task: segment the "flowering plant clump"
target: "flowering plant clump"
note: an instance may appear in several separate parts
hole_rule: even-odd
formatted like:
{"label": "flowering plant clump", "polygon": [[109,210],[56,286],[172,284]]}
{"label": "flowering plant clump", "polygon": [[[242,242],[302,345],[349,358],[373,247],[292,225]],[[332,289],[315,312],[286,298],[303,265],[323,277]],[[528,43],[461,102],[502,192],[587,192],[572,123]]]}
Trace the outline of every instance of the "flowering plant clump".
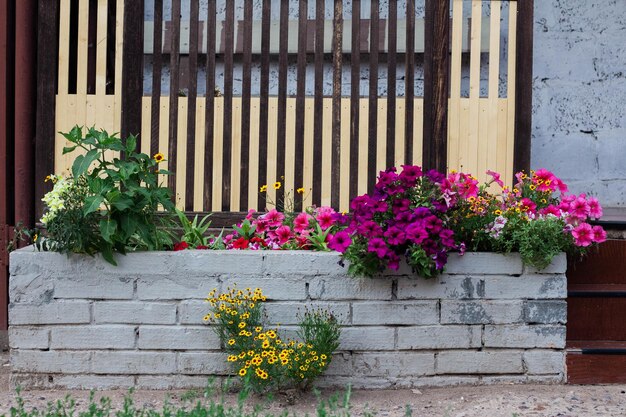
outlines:
{"label": "flowering plant clump", "polygon": [[[516,175],[517,181],[512,190],[503,184],[497,173],[488,170],[491,180],[480,187],[477,195],[461,199],[452,217],[451,225],[458,239],[466,243],[469,250],[502,252],[519,251],[525,263],[540,268],[546,267],[557,254],[564,251],[571,252],[580,252],[593,243],[602,243],[606,238],[606,233],[601,226],[591,226],[588,221],[602,216],[602,209],[597,199],[581,194],[577,196],[567,194],[567,186],[551,172],[541,168],[528,174],[521,172]],[[497,191],[490,191],[494,186]]]}
{"label": "flowering plant clump", "polygon": [[233,287],[227,293],[218,295],[214,289],[206,299],[211,305],[210,311],[203,319],[213,323],[225,349],[229,353],[227,361],[232,363],[235,371],[249,387],[257,391],[265,391],[294,385],[304,389],[317,377],[325,371],[331,362],[333,351],[337,349],[340,332],[338,320],[329,312],[324,310],[306,311],[301,320],[298,333],[300,341],[281,339],[276,329],[268,329],[265,323],[265,316],[262,303],[266,301],[266,297],[259,288],[242,290]]}
{"label": "flowering plant clump", "polygon": [[[349,271],[352,275],[369,276],[382,272],[385,268],[398,269],[402,256],[416,273],[424,277],[432,277],[442,270],[447,260],[447,251],[460,249],[448,224],[448,212],[455,204],[445,193],[441,185],[444,176],[435,171],[430,171],[424,175],[420,167],[405,165],[400,173],[394,167],[381,172],[373,192],[353,199],[350,206],[352,212],[346,229],[334,235],[329,245],[343,254],[343,259],[350,261]],[[455,186],[462,187],[464,195],[472,194],[475,188],[471,179],[465,177]]]}
{"label": "flowering plant clump", "polygon": [[223,239],[226,249],[249,249],[253,250],[270,249],[300,249],[326,251],[333,249],[329,243],[333,234],[340,229],[344,216],[330,207],[311,207],[298,214],[281,212],[276,209],[272,209],[266,213],[259,215],[253,210],[249,211],[245,219],[240,223],[233,226],[233,232],[226,235]]}
{"label": "flowering plant clump", "polygon": [[[63,136],[72,144],[62,150],[64,154],[80,150],[84,152],[75,158],[71,168],[71,176],[61,181],[55,176],[55,188],[43,198],[48,208],[42,219],[48,231],[49,248],[63,252],[75,252],[93,254],[100,251],[106,261],[115,264],[113,252],[123,253],[136,249],[159,250],[172,246],[171,236],[167,229],[172,223],[168,213],[172,213],[174,208],[170,190],[158,184],[158,174],[169,174],[157,166],[165,157],[158,153],[152,158],[145,154],[136,152],[137,139],[133,136],[128,137],[125,141],[103,130],[89,129],[83,137],[83,129],[77,126]],[[118,158],[120,152],[124,152],[124,158]],[[164,209],[163,215],[158,215],[159,209]]]}

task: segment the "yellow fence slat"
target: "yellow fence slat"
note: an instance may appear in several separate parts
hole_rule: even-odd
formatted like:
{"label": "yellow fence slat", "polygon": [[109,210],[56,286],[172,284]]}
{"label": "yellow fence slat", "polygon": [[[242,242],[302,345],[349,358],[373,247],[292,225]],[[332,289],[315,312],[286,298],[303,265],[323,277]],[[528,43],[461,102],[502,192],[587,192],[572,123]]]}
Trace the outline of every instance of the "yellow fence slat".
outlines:
{"label": "yellow fence slat", "polygon": [[423,138],[422,134],[423,130],[423,122],[424,102],[422,98],[414,99],[414,127],[413,150],[413,165],[417,165],[421,166],[423,157]]}
{"label": "yellow fence slat", "polygon": [[470,34],[470,43],[471,47],[470,56],[470,81],[469,94],[470,106],[468,148],[465,157],[470,161],[474,168],[472,173],[476,173],[478,168],[479,148],[479,129],[480,107],[480,72],[481,50],[481,30],[482,8],[482,1],[474,1],[471,3],[472,9],[471,25]]}
{"label": "yellow fence slat", "polygon": [[487,168],[493,170],[497,168],[497,152],[498,132],[499,110],[499,83],[500,61],[500,31],[501,9],[502,2],[499,0],[493,0],[491,4],[490,29],[489,66],[489,96],[488,137],[481,139],[488,141]]}
{"label": "yellow fence slat", "polygon": [[463,17],[463,0],[453,0],[453,7],[452,31],[451,48],[450,90],[448,129],[448,166],[449,170],[458,170],[460,165],[459,159],[461,134],[459,123],[461,88],[462,53]]}
{"label": "yellow fence slat", "polygon": [[387,131],[387,99],[379,97],[377,101],[377,116],[378,124],[377,122],[376,155],[376,176],[381,171],[386,170],[386,153]]}
{"label": "yellow fence slat", "polygon": [[369,100],[366,98],[360,98],[359,138],[358,181],[358,194],[361,195],[367,192],[367,181],[368,159],[368,122]]}
{"label": "yellow fence slat", "polygon": [[150,96],[143,96],[142,99],[142,116],[141,133],[139,138],[140,142],[140,150],[141,152],[151,156],[150,153],[151,129],[151,104],[152,100]]}
{"label": "yellow fence slat", "polygon": [[98,95],[105,94],[106,86],[107,34],[107,23],[108,17],[107,4],[107,0],[98,0],[97,7],[97,24],[96,47],[96,94]]}
{"label": "yellow fence slat", "polygon": [[273,183],[277,181],[276,175],[277,167],[277,117],[278,101],[276,97],[270,97],[268,101],[268,143],[267,150],[268,148],[267,165],[267,203],[276,202],[276,193],[272,186]]}
{"label": "yellow fence slat", "polygon": [[343,98],[341,101],[341,123],[340,156],[340,193],[339,210],[346,211],[349,209],[349,196],[350,174],[350,108],[350,98]]}
{"label": "yellow fence slat", "polygon": [[242,101],[241,97],[234,97],[232,101],[233,105],[232,110],[232,131],[231,154],[231,182],[230,205],[230,211],[240,211],[240,198],[241,168],[240,158],[241,152],[241,129],[242,107]]}
{"label": "yellow fence slat", "polygon": [[312,202],[313,164],[314,120],[314,100],[307,99],[305,102],[305,123],[304,146],[304,158],[303,179],[305,191],[303,203],[303,206],[310,206]]}
{"label": "yellow fence slat", "polygon": [[205,169],[204,165],[205,143],[205,115],[206,101],[205,97],[197,97],[196,102],[196,106],[195,129],[196,133],[194,159],[194,182],[193,205],[193,210],[197,212],[203,210],[204,175]]}
{"label": "yellow fence slat", "polygon": [[322,139],[322,179],[321,184],[322,188],[321,193],[321,205],[331,205],[331,177],[330,173],[332,169],[331,160],[332,122],[332,98],[323,98],[323,116]]}
{"label": "yellow fence slat", "polygon": [[296,98],[288,97],[287,102],[286,133],[285,150],[286,159],[285,164],[285,170],[283,182],[285,196],[291,199],[294,198],[295,189],[301,187],[301,184],[294,184],[295,170],[295,146],[296,104]]}
{"label": "yellow fence slat", "polygon": [[[123,44],[123,27],[124,5],[124,0],[117,0],[116,13],[116,38],[115,61],[115,74],[114,103],[115,131],[121,131],[121,118],[122,72],[123,64],[122,60]],[[148,149],[147,154],[150,153]]]}
{"label": "yellow fence slat", "polygon": [[401,165],[405,164],[405,143],[406,139],[404,125],[405,127],[405,108],[406,100],[402,97],[396,100],[395,140],[394,165],[399,168]]}
{"label": "yellow fence slat", "polygon": [[258,204],[259,192],[260,183],[258,174],[260,157],[259,152],[259,130],[256,124],[260,117],[260,98],[256,97],[251,97],[251,103],[250,116],[251,118],[249,164],[249,179],[248,202],[248,207],[243,209],[257,208]]}
{"label": "yellow fence slat", "polygon": [[[516,73],[515,69],[516,51],[517,10],[517,2],[513,1],[509,3],[509,22],[508,45],[507,90],[508,110],[507,115],[507,162],[506,166],[509,171],[513,170],[514,133],[515,131],[515,85]],[[512,179],[512,173],[510,178]]]}

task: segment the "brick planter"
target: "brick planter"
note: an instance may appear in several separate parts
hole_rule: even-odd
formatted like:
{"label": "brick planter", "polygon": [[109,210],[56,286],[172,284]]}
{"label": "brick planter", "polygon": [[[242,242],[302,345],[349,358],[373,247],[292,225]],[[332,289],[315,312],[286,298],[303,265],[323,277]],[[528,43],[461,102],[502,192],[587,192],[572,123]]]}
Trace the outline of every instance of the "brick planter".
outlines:
{"label": "brick planter", "polygon": [[209,307],[203,300],[212,288],[223,289],[235,283],[240,287],[261,287],[270,300],[266,306],[270,320],[287,332],[293,332],[298,308],[308,305],[330,307],[344,324],[340,349],[319,385],[343,385],[350,382],[355,387],[379,388],[510,382],[565,382],[564,354],[566,311],[565,256],[560,256],[544,271],[523,267],[520,257],[471,252],[462,257],[452,254],[445,275],[431,280],[413,277],[407,269],[375,279],[355,279],[347,277],[336,253],[295,252],[201,251],[135,253],[121,258],[116,268],[97,258],[34,252],[31,247],[11,253],[10,304],[10,340],[13,383],[28,387],[103,388],[134,386],[156,388],[205,386],[207,376],[227,376],[229,371],[217,337],[201,320]]}

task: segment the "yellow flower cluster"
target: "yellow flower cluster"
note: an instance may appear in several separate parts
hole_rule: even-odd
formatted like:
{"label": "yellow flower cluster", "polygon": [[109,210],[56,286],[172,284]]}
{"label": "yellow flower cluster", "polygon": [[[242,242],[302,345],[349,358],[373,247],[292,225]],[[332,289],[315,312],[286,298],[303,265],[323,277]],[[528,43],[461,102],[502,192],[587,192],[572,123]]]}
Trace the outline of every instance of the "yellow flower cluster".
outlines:
{"label": "yellow flower cluster", "polygon": [[261,288],[257,288],[253,291],[250,287],[244,290],[232,289],[228,288],[229,292],[216,297],[216,289],[212,290],[206,299],[217,312],[208,314],[204,316],[204,321],[208,321],[212,319],[221,319],[228,316],[234,320],[239,320],[238,327],[242,330],[245,326],[245,320],[249,319],[251,314],[247,309],[254,309],[257,302],[266,301],[266,297],[262,293]]}

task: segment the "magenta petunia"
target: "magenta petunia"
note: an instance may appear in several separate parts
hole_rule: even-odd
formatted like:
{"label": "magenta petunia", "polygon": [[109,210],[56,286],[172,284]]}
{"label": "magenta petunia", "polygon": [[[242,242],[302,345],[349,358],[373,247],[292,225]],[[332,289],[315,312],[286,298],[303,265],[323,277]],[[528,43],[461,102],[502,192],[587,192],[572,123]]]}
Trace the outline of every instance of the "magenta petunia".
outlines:
{"label": "magenta petunia", "polygon": [[406,235],[407,239],[416,244],[421,244],[424,240],[428,238],[428,232],[418,223],[411,223],[406,230]]}
{"label": "magenta petunia", "polygon": [[281,213],[275,209],[272,209],[262,217],[267,223],[268,226],[273,227],[277,227],[281,225],[285,218],[284,214]]}
{"label": "magenta petunia", "polygon": [[311,217],[310,215],[304,212],[303,212],[299,214],[294,218],[294,231],[298,233],[302,233],[308,229],[310,225],[309,221]]}
{"label": "magenta petunia", "polygon": [[574,228],[571,233],[575,240],[575,245],[581,247],[587,247],[593,243],[593,231],[591,226],[587,223],[582,223]]}
{"label": "magenta petunia", "polygon": [[596,198],[592,197],[591,197],[587,199],[587,203],[589,207],[589,216],[592,218],[597,219],[601,217],[602,217],[603,213],[601,206],[599,202]]}
{"label": "magenta petunia", "polygon": [[592,229],[592,240],[597,243],[601,243],[605,241],[606,241],[607,234],[605,230],[600,226],[594,226]]}
{"label": "magenta petunia", "polygon": [[316,220],[323,231],[333,226],[334,222],[333,214],[330,212],[321,212],[323,213],[319,213],[316,217]]}
{"label": "magenta petunia", "polygon": [[500,178],[500,174],[494,171],[488,170],[487,169],[486,174],[492,177],[492,181],[499,185],[501,187],[505,186],[504,185],[503,181]]}
{"label": "magenta petunia", "polygon": [[582,220],[586,220],[590,213],[590,208],[588,204],[584,195],[581,195],[575,199],[571,204],[569,210],[570,215],[575,218]]}
{"label": "magenta petunia", "polygon": [[386,238],[388,243],[392,245],[399,245],[404,244],[406,240],[406,236],[404,232],[400,228],[396,227],[390,227],[384,234],[385,238]]}
{"label": "magenta petunia", "polygon": [[330,240],[327,246],[331,249],[341,253],[344,253],[351,244],[352,240],[349,234],[344,231],[340,231],[335,234]]}
{"label": "magenta petunia", "polygon": [[385,257],[389,251],[387,246],[384,240],[380,238],[374,238],[369,241],[368,248],[368,252],[376,253],[377,257],[381,259]]}
{"label": "magenta petunia", "polygon": [[292,236],[292,232],[289,226],[284,225],[279,227],[275,230],[275,235],[277,239],[279,244],[282,245],[286,243]]}

